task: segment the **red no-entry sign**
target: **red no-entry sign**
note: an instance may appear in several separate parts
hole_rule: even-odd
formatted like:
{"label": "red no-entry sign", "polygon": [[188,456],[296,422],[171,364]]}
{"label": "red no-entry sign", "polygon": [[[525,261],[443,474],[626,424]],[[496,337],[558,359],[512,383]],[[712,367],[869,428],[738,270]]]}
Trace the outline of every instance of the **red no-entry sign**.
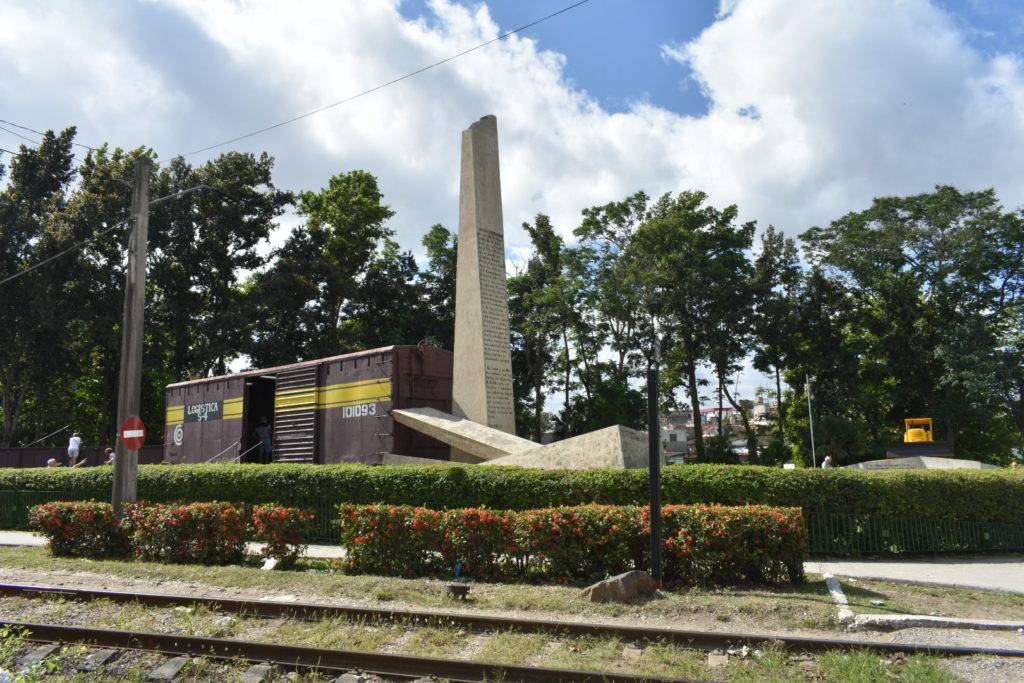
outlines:
{"label": "red no-entry sign", "polygon": [[137,451],[144,445],[146,436],[146,429],[143,422],[140,418],[132,416],[126,419],[121,427],[120,438],[125,448],[130,451]]}

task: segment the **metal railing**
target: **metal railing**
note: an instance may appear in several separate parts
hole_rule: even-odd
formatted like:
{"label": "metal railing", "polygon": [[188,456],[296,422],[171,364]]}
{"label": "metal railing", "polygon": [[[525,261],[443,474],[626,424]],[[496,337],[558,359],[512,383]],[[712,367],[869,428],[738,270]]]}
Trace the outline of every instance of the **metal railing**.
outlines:
{"label": "metal railing", "polygon": [[71,425],[65,425],[57,430],[26,445],[22,447],[25,448],[31,447],[47,439],[68,429]]}
{"label": "metal railing", "polygon": [[[1024,526],[999,523],[855,515],[820,512],[805,512],[810,554],[820,556],[893,555],[946,552],[1001,552],[1024,551]],[[26,491],[0,490],[0,529],[28,529],[28,511],[33,505],[64,500],[86,500],[94,498],[86,494],[50,491]],[[232,501],[245,507],[272,502],[307,510],[315,514],[314,542],[337,543],[340,539],[338,524],[338,502],[315,498],[295,498],[281,495],[277,501]],[[148,496],[152,502],[174,502],[157,496]]]}
{"label": "metal railing", "polygon": [[850,556],[875,554],[894,555],[942,552],[983,552],[1024,550],[1024,526],[992,522],[981,522],[805,512],[811,554]]}
{"label": "metal railing", "polygon": [[220,452],[204,462],[208,464],[218,459],[219,458],[230,449],[238,447],[239,443],[240,442],[236,441],[231,444],[224,449]]}

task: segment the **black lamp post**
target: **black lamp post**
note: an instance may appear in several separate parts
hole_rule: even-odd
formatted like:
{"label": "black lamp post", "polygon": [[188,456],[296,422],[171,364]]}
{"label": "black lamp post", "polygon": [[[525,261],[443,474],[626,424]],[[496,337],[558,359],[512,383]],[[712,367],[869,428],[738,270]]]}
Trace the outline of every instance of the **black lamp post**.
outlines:
{"label": "black lamp post", "polygon": [[649,437],[650,520],[651,534],[651,575],[660,586],[662,579],[661,507],[661,497],[660,488],[661,482],[660,423],[658,401],[659,368],[660,362],[660,346],[655,329],[652,358],[647,373],[648,427]]}

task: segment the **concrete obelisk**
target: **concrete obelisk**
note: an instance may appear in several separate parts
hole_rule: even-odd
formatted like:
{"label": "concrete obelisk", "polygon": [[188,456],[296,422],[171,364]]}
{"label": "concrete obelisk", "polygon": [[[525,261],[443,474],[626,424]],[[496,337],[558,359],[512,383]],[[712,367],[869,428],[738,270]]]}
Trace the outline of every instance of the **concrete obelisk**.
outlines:
{"label": "concrete obelisk", "polygon": [[[514,435],[515,429],[510,341],[496,117],[489,114],[471,125],[462,135],[460,202],[457,266],[453,393],[453,414]],[[452,461],[477,462],[479,458],[453,448]]]}

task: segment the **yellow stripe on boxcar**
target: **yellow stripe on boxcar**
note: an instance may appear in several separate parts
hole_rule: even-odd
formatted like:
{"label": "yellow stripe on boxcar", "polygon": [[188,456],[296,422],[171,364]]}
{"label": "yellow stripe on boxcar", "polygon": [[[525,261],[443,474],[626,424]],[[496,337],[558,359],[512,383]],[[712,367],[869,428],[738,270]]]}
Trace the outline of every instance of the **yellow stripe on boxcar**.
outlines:
{"label": "yellow stripe on boxcar", "polygon": [[355,382],[331,386],[320,389],[317,404],[319,409],[324,409],[369,402],[388,401],[391,397],[391,381],[386,378]]}
{"label": "yellow stripe on boxcar", "polygon": [[184,406],[174,406],[167,408],[166,421],[166,425],[173,425],[183,423],[184,419]]}
{"label": "yellow stripe on boxcar", "polygon": [[223,401],[223,410],[222,419],[241,419],[243,416],[243,397],[238,397],[236,398],[228,399]]}

